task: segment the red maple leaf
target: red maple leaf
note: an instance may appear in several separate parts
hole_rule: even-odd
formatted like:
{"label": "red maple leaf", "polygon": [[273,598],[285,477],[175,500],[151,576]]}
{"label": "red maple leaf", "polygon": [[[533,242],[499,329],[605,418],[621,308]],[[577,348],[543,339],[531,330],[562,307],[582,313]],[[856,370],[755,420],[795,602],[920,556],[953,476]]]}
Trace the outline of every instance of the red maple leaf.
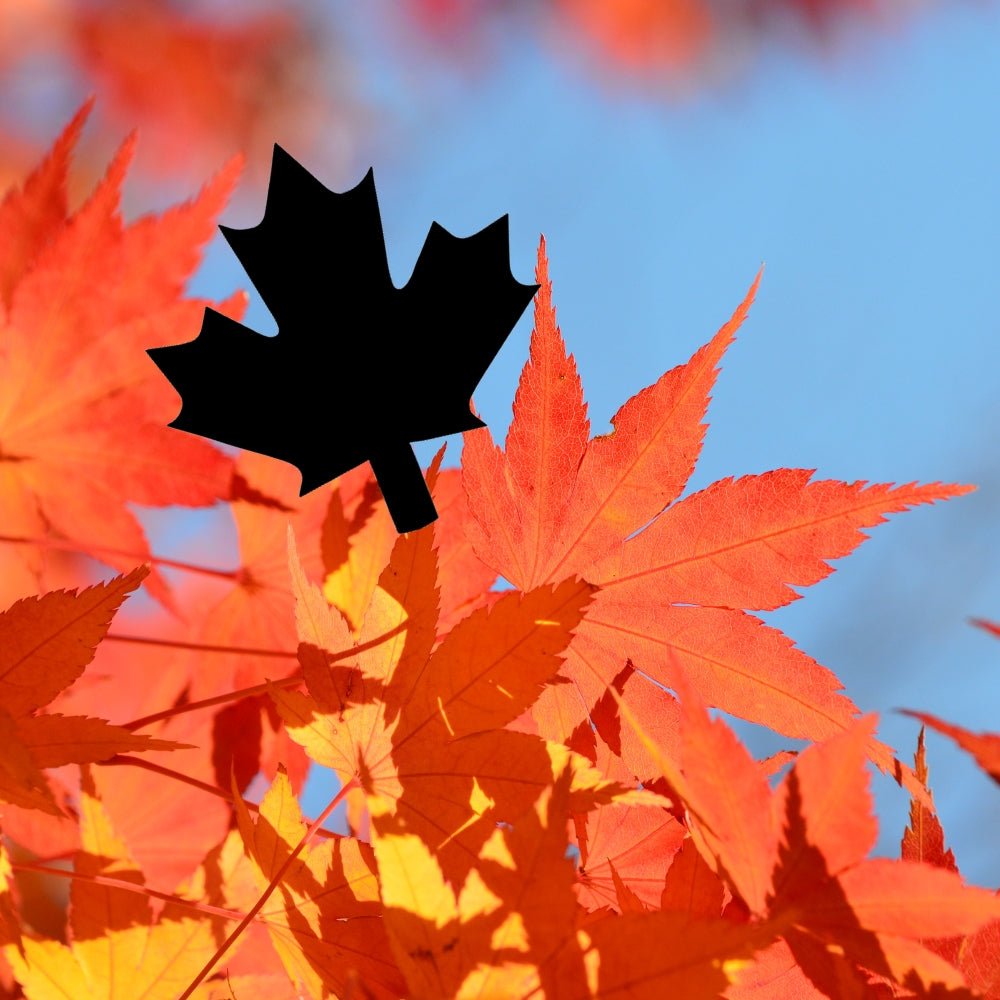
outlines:
{"label": "red maple leaf", "polygon": [[[562,675],[572,683],[550,687],[532,710],[541,734],[565,741],[628,661],[651,680],[669,687],[681,670],[709,704],[792,737],[821,740],[850,729],[859,709],[840,692],[838,678],[747,611],[776,609],[800,596],[791,588],[812,585],[832,572],[827,560],[847,555],[866,537],[860,529],[884,521],[885,514],[967,492],[972,487],[940,484],[892,486],[812,480],[810,470],[785,469],[718,483],[678,501],[694,467],[706,428],[702,422],[719,361],[750,308],[760,275],[730,321],[685,364],[670,371],[627,402],[613,418],[614,432],[591,439],[580,380],[555,322],[543,238],[535,277],[539,284],[529,360],[522,373],[504,451],[493,444],[487,428],[466,433],[462,475],[470,506],[469,534],[479,558],[522,591],[578,575],[600,588],[569,648]],[[872,739],[868,754],[883,771],[896,768],[890,748]]]}

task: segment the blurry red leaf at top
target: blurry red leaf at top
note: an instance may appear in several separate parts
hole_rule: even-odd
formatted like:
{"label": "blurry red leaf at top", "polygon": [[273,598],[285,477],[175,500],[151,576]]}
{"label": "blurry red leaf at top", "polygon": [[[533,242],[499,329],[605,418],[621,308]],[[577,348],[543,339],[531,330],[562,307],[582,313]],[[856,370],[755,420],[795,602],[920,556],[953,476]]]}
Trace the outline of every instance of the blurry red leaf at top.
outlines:
{"label": "blurry red leaf at top", "polygon": [[[265,170],[275,138],[297,148],[311,143],[320,126],[344,116],[339,107],[347,104],[346,79],[335,72],[341,60],[329,32],[325,50],[327,90],[319,83],[317,34],[289,4],[279,4],[233,16],[208,3],[180,3],[175,0],[109,0],[0,1],[0,86],[4,72],[22,73],[55,57],[67,72],[49,81],[53,93],[73,102],[92,92],[99,97],[98,142],[93,148],[105,147],[122,130],[138,126],[144,136],[139,168],[154,175],[202,176],[218,163],[242,151],[248,156],[251,178]],[[0,179],[6,158],[12,155],[22,164],[30,146],[31,110],[11,87],[10,122],[0,158]]]}
{"label": "blurry red leaf at top", "polygon": [[80,4],[71,17],[69,39],[79,63],[100,87],[100,92],[119,121],[145,122],[151,134],[148,166],[162,172],[190,169],[192,155],[205,165],[241,151],[269,151],[275,137],[290,142],[312,124],[302,112],[310,102],[310,95],[300,81],[313,61],[313,45],[303,23],[288,10],[273,10],[234,22],[188,13],[185,6],[163,0],[131,0],[127,3]]}
{"label": "blurry red leaf at top", "polygon": [[456,36],[464,37],[467,43],[487,47],[490,28],[503,16],[518,23],[517,28],[540,31],[555,46],[575,55],[595,54],[602,69],[639,78],[657,76],[699,83],[743,68],[755,50],[761,50],[768,41],[805,42],[830,38],[842,21],[860,22],[877,28],[897,6],[882,0],[751,0],[742,4],[716,0],[551,0],[521,5],[503,0],[410,0],[409,6],[419,23],[453,48]]}
{"label": "blurry red leaf at top", "polygon": [[713,18],[706,0],[617,0],[612,5],[601,0],[555,0],[555,6],[572,25],[582,30],[602,47],[608,56],[625,67],[640,70],[665,66],[684,69],[708,46],[714,31]]}

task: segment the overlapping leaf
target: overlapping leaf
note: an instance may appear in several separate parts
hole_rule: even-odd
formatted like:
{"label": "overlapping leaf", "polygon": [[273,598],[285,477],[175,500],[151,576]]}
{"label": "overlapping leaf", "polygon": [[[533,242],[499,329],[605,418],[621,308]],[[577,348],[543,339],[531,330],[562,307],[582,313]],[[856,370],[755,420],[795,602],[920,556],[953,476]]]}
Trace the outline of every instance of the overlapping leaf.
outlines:
{"label": "overlapping leaf", "polygon": [[[401,535],[380,578],[355,645],[348,624],[305,579],[293,557],[301,661],[309,695],[275,689],[271,692],[290,733],[320,763],[335,769],[343,782],[356,778],[368,795],[392,801],[411,830],[439,851],[448,878],[464,876],[497,819],[521,814],[552,779],[554,762],[565,760],[570,751],[530,735],[501,728],[528,708],[562,663],[559,656],[590,599],[592,587],[572,578],[557,587],[544,586],[526,594],[513,593],[463,619],[437,646],[438,595],[432,530]],[[624,789],[583,768],[577,773],[581,813],[598,793],[608,799]]]}
{"label": "overlapping leaf", "polygon": [[572,771],[567,770],[551,790],[544,790],[537,803],[508,829],[496,829],[483,846],[479,862],[457,891],[444,878],[437,858],[397,815],[376,809],[373,818],[373,845],[378,862],[387,929],[411,995],[416,998],[492,996],[528,997],[544,990],[544,995],[584,995],[585,984],[582,963],[555,986],[551,968],[555,955],[573,935],[576,906],[572,891],[573,869],[566,855],[566,822]]}
{"label": "overlapping leaf", "polygon": [[[612,803],[575,817],[574,828],[579,855],[576,877],[576,896],[581,904],[592,910],[605,906],[615,906],[619,896],[618,883],[640,903],[652,909],[659,908],[665,878],[686,835],[684,826],[666,810],[628,803]],[[608,779],[627,785],[633,781],[627,766],[603,743],[596,746],[595,761],[597,769]]]}
{"label": "overlapping leaf", "polygon": [[769,930],[716,919],[693,920],[679,912],[601,914],[581,928],[572,891],[573,869],[566,855],[566,820],[571,807],[572,773],[568,768],[540,796],[537,803],[510,826],[496,829],[482,848],[478,863],[457,892],[444,878],[436,857],[396,814],[373,815],[373,840],[383,891],[386,924],[412,996],[421,998],[454,997],[554,998],[569,1000],[620,995],[641,998],[672,996],[715,998],[754,949],[767,945]]}

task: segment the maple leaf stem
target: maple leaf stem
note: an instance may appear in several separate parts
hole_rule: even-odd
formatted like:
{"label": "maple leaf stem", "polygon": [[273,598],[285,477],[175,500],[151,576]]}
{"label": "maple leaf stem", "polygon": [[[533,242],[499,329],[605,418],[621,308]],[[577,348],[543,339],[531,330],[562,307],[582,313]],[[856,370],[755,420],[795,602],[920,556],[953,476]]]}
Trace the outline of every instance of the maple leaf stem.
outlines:
{"label": "maple leaf stem", "polygon": [[156,763],[127,755],[118,754],[108,759],[98,762],[99,766],[133,766],[148,770],[184,783],[230,802],[234,801],[232,795],[219,787],[208,784],[190,776],[163,766]]}
{"label": "maple leaf stem", "polygon": [[112,633],[108,632],[104,637],[104,642],[108,640],[161,646],[167,648],[176,648],[202,652],[225,653],[240,655],[294,659],[297,653],[280,650],[271,650],[188,642],[164,638],[136,636]]}
{"label": "maple leaf stem", "polygon": [[267,901],[304,848],[321,827],[322,822],[330,815],[348,793],[360,784],[355,776],[344,784],[317,819],[310,825],[300,840],[271,879],[267,887],[252,908],[243,918],[239,924],[219,947],[215,953],[177,1000],[187,1000],[239,937]]}
{"label": "maple leaf stem", "polygon": [[245,913],[187,899],[172,894],[152,889],[140,884],[107,876],[97,875],[88,875],[66,869],[52,867],[38,863],[11,861],[11,867],[15,870],[27,871],[121,889],[161,900],[208,915],[220,916],[226,919],[241,920],[245,917]]}
{"label": "maple leaf stem", "polygon": [[48,537],[38,538],[19,536],[0,535],[0,542],[15,544],[27,544],[76,552],[85,555],[101,553],[131,558],[138,564],[148,562],[190,572],[236,580],[241,578],[241,570],[225,570],[202,566],[153,555],[140,555],[110,546],[88,545],[85,550],[70,540]]}
{"label": "maple leaf stem", "polygon": [[[302,681],[302,674],[298,671],[288,677],[245,688],[167,709],[124,724],[123,728],[134,731],[154,722],[267,692],[269,686],[279,688],[293,686]],[[130,636],[107,633],[103,641],[110,639],[128,642],[150,644],[211,652],[271,656],[281,658],[294,658],[297,654],[291,653],[192,643],[146,637]],[[351,657],[365,650],[375,648],[405,629],[405,623],[364,643],[360,643],[347,650],[327,652],[327,660],[333,662]]]}
{"label": "maple leaf stem", "polygon": [[158,721],[221,704],[224,704],[260,694],[266,693],[269,687],[281,688],[295,686],[303,681],[301,672],[297,671],[289,677],[249,687],[163,710],[124,724],[123,728],[134,731]]}
{"label": "maple leaf stem", "polygon": [[[99,766],[136,766],[192,786],[207,793],[223,799],[232,804],[234,799],[231,793],[219,787],[201,781],[183,773],[143,759],[126,755],[119,754],[104,761],[97,762]],[[335,832],[321,827],[316,830],[317,835],[330,838],[340,836]],[[259,806],[251,802],[245,800],[246,807],[252,812],[259,813]],[[320,821],[328,814],[325,811]]]}

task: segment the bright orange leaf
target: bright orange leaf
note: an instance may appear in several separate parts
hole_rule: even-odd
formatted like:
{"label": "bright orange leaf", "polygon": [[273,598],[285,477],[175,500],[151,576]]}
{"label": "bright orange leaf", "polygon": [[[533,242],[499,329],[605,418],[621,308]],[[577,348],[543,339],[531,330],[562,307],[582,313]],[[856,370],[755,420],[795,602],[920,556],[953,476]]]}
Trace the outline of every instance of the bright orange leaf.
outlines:
{"label": "bright orange leaf", "polygon": [[[437,646],[438,592],[432,529],[399,536],[364,619],[356,645],[346,622],[306,580],[292,555],[301,661],[310,696],[274,688],[271,693],[293,738],[319,763],[334,769],[344,783],[356,777],[367,794],[395,802],[410,830],[438,849],[447,877],[460,878],[469,868],[497,819],[522,813],[552,778],[554,762],[566,759],[567,748],[501,728],[528,708],[560,666],[560,655],[592,594],[592,587],[574,578],[524,594],[513,593],[463,619]],[[584,768],[577,773],[581,813],[591,808],[593,793],[609,799],[625,789]]]}
{"label": "bright orange leaf", "polygon": [[535,805],[509,827],[495,829],[482,848],[479,861],[461,886],[454,889],[444,878],[437,860],[421,838],[411,832],[399,816],[373,808],[373,845],[378,862],[386,924],[396,957],[413,998],[494,996],[529,997],[543,990],[547,996],[583,987],[582,968],[575,978],[555,985],[546,967],[568,938],[572,938],[576,907],[572,891],[573,866],[566,856],[566,823],[572,772],[567,768],[552,788],[544,790]]}
{"label": "bright orange leaf", "polygon": [[[233,159],[193,202],[124,226],[119,215],[120,190],[135,142],[127,139],[86,204],[70,216],[66,207],[65,185],[71,152],[90,106],[86,104],[22,188],[10,191],[0,207],[0,232],[15,250],[0,268],[0,508],[7,542],[0,553],[2,605],[38,590],[45,580],[45,537],[62,540],[117,569],[125,570],[149,556],[145,533],[125,503],[207,505],[230,493],[231,460],[207,442],[166,427],[175,399],[143,349],[181,342],[196,334],[206,302],[181,297],[183,284],[199,261],[199,247],[207,241],[240,169]],[[160,599],[166,599],[165,583],[154,569],[145,585]],[[246,298],[239,294],[218,307],[233,316],[240,314]],[[10,545],[10,538],[30,539],[30,544]]]}
{"label": "bright orange leaf", "polygon": [[[685,683],[681,698],[684,707],[684,737],[683,780],[677,780],[672,770],[664,771],[689,813],[694,842],[718,876],[786,941],[796,961],[818,987],[832,997],[861,988],[868,970],[900,983],[913,974],[928,987],[933,980],[952,986],[964,985],[960,971],[921,944],[923,939],[975,931],[1000,915],[1000,900],[988,891],[964,886],[957,873],[923,862],[866,858],[877,837],[863,760],[875,719],[867,716],[841,735],[804,750],[774,793],[753,779],[752,762],[721,719],[711,720],[693,687]],[[742,824],[733,801],[747,803]],[[626,723],[636,725],[623,707]]]}

